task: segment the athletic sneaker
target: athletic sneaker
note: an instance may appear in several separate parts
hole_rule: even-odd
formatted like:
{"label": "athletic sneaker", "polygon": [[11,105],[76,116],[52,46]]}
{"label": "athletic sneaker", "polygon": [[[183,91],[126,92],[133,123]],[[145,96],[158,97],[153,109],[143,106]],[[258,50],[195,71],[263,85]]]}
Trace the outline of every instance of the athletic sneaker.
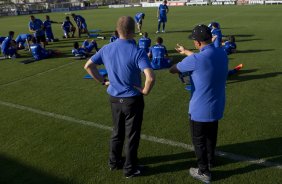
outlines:
{"label": "athletic sneaker", "polygon": [[162,30],[162,33],[165,33],[165,30]]}
{"label": "athletic sneaker", "polygon": [[238,71],[239,70],[242,68],[243,68],[243,64],[239,64],[239,65],[234,68],[234,69]]}
{"label": "athletic sneaker", "polygon": [[141,174],[140,170],[137,169],[136,171],[131,174],[126,175],[125,174],[126,178],[130,178],[140,176]]}
{"label": "athletic sneaker", "polygon": [[194,178],[199,180],[207,184],[209,184],[211,181],[211,174],[209,173],[201,173],[199,170],[199,168],[190,168],[189,171],[190,175]]}
{"label": "athletic sneaker", "polygon": [[158,33],[159,33],[159,29],[158,31],[155,32]]}

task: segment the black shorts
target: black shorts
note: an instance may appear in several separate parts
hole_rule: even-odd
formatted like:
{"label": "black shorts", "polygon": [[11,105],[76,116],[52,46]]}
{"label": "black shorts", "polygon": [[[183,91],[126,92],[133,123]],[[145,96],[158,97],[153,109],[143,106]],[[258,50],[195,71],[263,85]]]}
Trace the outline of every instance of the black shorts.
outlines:
{"label": "black shorts", "polygon": [[45,35],[40,35],[42,36],[36,36],[36,39],[37,43],[44,42],[46,42],[46,38]]}

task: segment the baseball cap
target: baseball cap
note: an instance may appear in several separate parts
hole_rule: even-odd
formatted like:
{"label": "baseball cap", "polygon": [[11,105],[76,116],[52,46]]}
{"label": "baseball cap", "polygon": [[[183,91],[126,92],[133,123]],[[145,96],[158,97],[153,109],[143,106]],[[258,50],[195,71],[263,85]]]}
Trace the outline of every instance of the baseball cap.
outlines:
{"label": "baseball cap", "polygon": [[199,25],[198,25],[192,30],[192,34],[187,38],[194,40],[201,41],[207,41],[211,39],[212,38],[211,29],[207,26],[203,24]]}

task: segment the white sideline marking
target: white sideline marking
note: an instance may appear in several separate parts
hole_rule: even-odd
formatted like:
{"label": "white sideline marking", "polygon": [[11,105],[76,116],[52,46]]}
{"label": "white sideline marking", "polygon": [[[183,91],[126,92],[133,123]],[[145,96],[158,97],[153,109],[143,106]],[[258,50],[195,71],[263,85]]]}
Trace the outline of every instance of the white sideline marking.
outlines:
{"label": "white sideline marking", "polygon": [[76,61],[62,65],[58,66],[59,67],[52,68],[48,70],[38,73],[32,75],[16,80],[6,83],[0,84],[0,87],[3,87],[11,85],[15,83],[17,83],[25,80],[28,79],[38,76],[39,76],[46,73],[56,70],[60,69],[64,67],[75,63],[79,61]]}
{"label": "white sideline marking", "polygon": [[[111,127],[89,121],[82,120],[67,116],[41,110],[28,107],[3,101],[0,100],[0,105],[27,111],[45,116],[51,117],[53,118],[71,122],[88,126],[94,127],[105,130],[111,131],[112,129]],[[241,155],[238,155],[231,153],[220,151],[216,151],[216,155],[222,157],[237,161],[244,161],[249,163],[254,164],[270,167],[273,167],[278,169],[282,169],[282,165],[277,163],[267,161],[263,159],[261,159],[253,158]],[[156,143],[158,143],[172,146],[182,148],[189,151],[194,151],[194,150],[193,146],[184,143],[171,140],[148,135],[141,134],[141,139]]]}

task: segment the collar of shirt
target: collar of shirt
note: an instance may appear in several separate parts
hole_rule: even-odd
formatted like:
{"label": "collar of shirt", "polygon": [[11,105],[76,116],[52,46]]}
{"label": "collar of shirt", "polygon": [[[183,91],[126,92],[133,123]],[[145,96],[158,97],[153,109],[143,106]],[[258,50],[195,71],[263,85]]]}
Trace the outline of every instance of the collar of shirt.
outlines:
{"label": "collar of shirt", "polygon": [[214,44],[212,43],[210,44],[209,44],[201,48],[200,51],[201,52],[205,50],[210,48],[214,48]]}

